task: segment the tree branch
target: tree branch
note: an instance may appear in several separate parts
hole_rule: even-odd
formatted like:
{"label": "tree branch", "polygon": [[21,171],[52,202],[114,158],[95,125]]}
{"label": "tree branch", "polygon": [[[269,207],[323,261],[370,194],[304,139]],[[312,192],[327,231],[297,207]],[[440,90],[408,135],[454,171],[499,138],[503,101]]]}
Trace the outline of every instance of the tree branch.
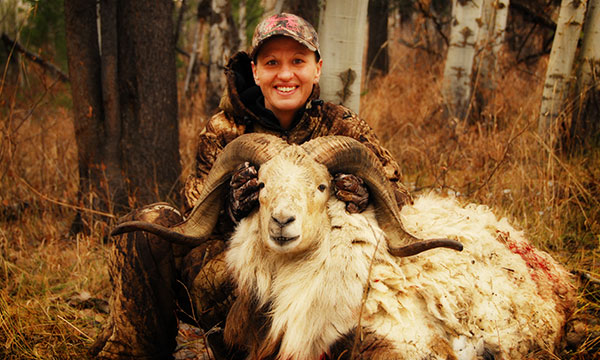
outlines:
{"label": "tree branch", "polygon": [[2,33],[1,37],[3,42],[9,47],[25,55],[25,57],[41,66],[45,69],[49,71],[52,75],[56,77],[61,81],[65,83],[69,82],[68,76],[64,73],[55,65],[43,59],[37,55],[29,51],[18,42],[10,38],[6,33]]}
{"label": "tree branch", "polygon": [[523,15],[531,19],[533,22],[553,31],[556,31],[556,23],[551,20],[544,15],[540,15],[531,9],[524,3],[514,0],[510,2],[510,8],[511,8],[519,12]]}

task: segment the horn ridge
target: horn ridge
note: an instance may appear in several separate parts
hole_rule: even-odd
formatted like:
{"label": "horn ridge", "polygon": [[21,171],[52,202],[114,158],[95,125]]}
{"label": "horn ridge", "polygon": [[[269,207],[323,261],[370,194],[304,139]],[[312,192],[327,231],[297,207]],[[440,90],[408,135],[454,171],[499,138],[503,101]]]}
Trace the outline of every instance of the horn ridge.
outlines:
{"label": "horn ridge", "polygon": [[160,228],[154,224],[138,222],[120,226],[113,231],[114,235],[139,230],[154,233],[172,242],[189,245],[193,244],[199,245],[204,237],[208,236],[212,231],[217,221],[223,202],[223,195],[227,187],[225,183],[239,164],[247,161],[254,165],[259,166],[278,154],[281,150],[289,145],[279,137],[268,134],[251,133],[239,136],[225,146],[215,161],[210,171],[205,178],[204,185],[197,201],[187,219],[181,223],[169,228]]}
{"label": "horn ridge", "polygon": [[275,135],[256,133],[242,134],[225,146],[215,162],[206,178],[204,187],[187,221],[178,226],[176,230],[194,237],[204,237],[210,233],[216,223],[222,204],[223,193],[226,188],[225,184],[237,166],[241,163],[247,161],[254,165],[259,166],[278,154],[281,150],[289,145],[283,140]]}
{"label": "horn ridge", "polygon": [[340,172],[348,172],[362,178],[368,186],[370,193],[378,205],[376,211],[378,220],[388,239],[388,243],[393,243],[396,247],[421,241],[405,230],[400,217],[400,210],[396,201],[393,190],[385,173],[383,166],[377,157],[367,146],[352,138],[344,136],[327,136],[314,139],[307,143],[303,144],[303,148],[311,155],[314,160],[326,166],[332,174]]}

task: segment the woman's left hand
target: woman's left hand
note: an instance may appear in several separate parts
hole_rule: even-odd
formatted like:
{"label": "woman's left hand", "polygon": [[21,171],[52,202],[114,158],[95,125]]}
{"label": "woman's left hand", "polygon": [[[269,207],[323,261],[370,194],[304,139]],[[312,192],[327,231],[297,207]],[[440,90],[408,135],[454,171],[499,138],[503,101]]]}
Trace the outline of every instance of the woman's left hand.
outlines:
{"label": "woman's left hand", "polygon": [[360,213],[368,206],[369,196],[368,190],[364,182],[361,178],[351,174],[338,173],[334,176],[333,183],[333,189],[334,193],[338,199],[346,203],[346,210],[350,213]]}

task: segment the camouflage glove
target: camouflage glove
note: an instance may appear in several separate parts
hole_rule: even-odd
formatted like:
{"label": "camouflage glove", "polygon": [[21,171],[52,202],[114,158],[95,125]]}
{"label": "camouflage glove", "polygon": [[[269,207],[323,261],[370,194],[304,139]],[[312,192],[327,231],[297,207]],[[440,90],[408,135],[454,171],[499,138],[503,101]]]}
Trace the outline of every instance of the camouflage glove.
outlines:
{"label": "camouflage glove", "polygon": [[258,180],[258,172],[256,168],[248,162],[245,162],[237,167],[232,176],[230,182],[230,188],[227,207],[230,218],[236,223],[249,214],[258,204],[259,191],[262,187]]}
{"label": "camouflage glove", "polygon": [[336,197],[340,200],[346,202],[346,210],[350,213],[360,213],[368,206],[369,196],[368,190],[362,179],[354,175],[338,173],[334,176],[333,183],[333,190]]}

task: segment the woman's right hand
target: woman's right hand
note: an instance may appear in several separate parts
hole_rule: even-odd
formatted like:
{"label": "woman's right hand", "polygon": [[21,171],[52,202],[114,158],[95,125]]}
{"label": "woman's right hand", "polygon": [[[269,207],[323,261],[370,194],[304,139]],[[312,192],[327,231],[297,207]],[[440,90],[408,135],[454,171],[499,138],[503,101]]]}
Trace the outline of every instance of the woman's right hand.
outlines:
{"label": "woman's right hand", "polygon": [[228,199],[228,213],[231,219],[236,223],[249,214],[258,204],[258,200],[259,192],[262,187],[258,180],[258,170],[248,162],[244,162],[237,167],[232,176],[230,182],[230,189]]}

